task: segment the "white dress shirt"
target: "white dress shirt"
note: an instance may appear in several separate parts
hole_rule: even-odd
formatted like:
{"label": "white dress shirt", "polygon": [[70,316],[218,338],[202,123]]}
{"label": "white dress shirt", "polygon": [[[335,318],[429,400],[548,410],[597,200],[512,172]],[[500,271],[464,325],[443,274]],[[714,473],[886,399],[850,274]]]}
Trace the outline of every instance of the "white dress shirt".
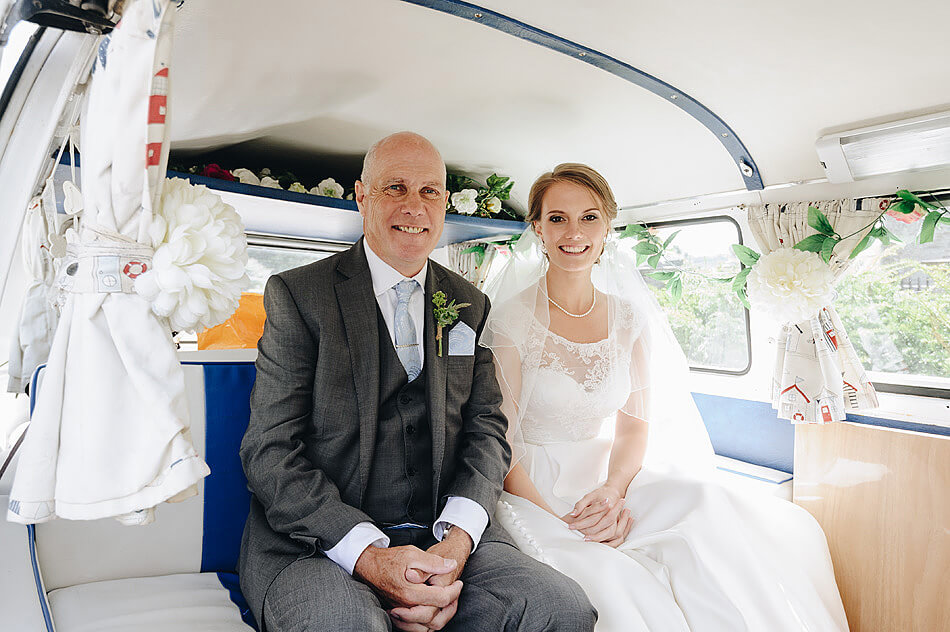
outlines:
{"label": "white dress shirt", "polygon": [[[488,514],[482,506],[470,499],[458,496],[451,496],[433,527],[433,535],[440,542],[448,525],[455,525],[466,531],[473,541],[473,551],[477,546],[489,520]],[[374,294],[389,332],[391,341],[395,344],[394,322],[397,299],[394,286],[406,278],[380,258],[364,240],[364,248],[372,279]],[[324,553],[351,575],[356,562],[365,549],[370,545],[385,548],[389,546],[390,540],[380,529],[370,522],[362,522],[353,527],[335,546]],[[428,266],[424,265],[420,272],[411,278],[419,282],[410,297],[409,310],[416,329],[421,366],[424,366],[425,281]]]}

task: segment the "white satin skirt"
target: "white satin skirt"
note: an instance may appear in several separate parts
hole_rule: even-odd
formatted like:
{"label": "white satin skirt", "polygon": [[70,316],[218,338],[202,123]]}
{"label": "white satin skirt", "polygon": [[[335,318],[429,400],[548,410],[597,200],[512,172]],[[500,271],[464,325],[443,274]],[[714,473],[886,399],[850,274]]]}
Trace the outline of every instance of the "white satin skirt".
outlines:
{"label": "white satin skirt", "polygon": [[[625,502],[634,520],[630,534],[618,548],[584,541],[583,535],[569,530],[566,524],[528,500],[503,492],[495,517],[512,534],[522,551],[570,576],[584,589],[599,614],[597,632],[720,632],[847,631],[848,626],[836,583],[824,533],[809,513],[792,503],[775,497],[740,495],[717,484],[670,471],[643,468],[628,487]],[[528,452],[522,462],[544,499],[560,516],[569,512],[577,500],[605,481],[611,440],[598,438],[581,441],[527,446]]]}

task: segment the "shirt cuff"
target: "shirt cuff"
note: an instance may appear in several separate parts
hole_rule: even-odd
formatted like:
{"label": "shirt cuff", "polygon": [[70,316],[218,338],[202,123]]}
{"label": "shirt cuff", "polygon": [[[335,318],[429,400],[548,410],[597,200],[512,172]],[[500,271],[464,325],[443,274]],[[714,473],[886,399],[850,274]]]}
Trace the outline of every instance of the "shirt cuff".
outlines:
{"label": "shirt cuff", "polygon": [[442,541],[447,527],[453,525],[463,529],[471,538],[473,543],[472,550],[476,549],[489,521],[489,517],[485,509],[479,503],[464,497],[452,496],[447,499],[444,509],[433,526],[433,534],[438,541]]}
{"label": "shirt cuff", "polygon": [[373,524],[369,522],[361,522],[356,525],[331,549],[324,551],[325,555],[349,574],[352,575],[356,562],[368,546],[375,546],[379,548],[387,548],[390,542],[389,538]]}

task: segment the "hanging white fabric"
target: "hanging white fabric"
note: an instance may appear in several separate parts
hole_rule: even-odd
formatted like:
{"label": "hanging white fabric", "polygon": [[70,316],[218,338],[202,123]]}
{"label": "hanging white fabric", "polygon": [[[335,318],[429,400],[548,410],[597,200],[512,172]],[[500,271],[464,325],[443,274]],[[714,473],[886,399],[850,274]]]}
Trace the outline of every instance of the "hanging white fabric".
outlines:
{"label": "hanging white fabric", "polygon": [[41,198],[37,197],[30,203],[21,236],[21,248],[24,266],[29,276],[29,282],[22,303],[16,331],[12,339],[9,359],[7,391],[15,393],[25,393],[33,371],[47,360],[58,317],[57,313],[50,299],[50,290],[55,277],[48,241],[49,230]]}
{"label": "hanging white fabric", "polygon": [[48,178],[41,195],[33,199],[28,207],[21,235],[21,249],[24,267],[29,275],[29,283],[25,293],[15,334],[11,341],[8,374],[8,392],[25,393],[34,370],[47,361],[59,316],[55,286],[59,261],[66,253],[66,238],[64,234],[71,224],[70,220],[81,207],[81,195],[75,184],[75,156],[71,130],[64,141],[52,169],[58,165],[68,145],[71,151],[71,181],[64,182],[63,213],[59,212],[56,193],[56,185],[53,172]]}
{"label": "hanging white fabric", "polygon": [[[776,357],[771,384],[771,399],[779,417],[798,423],[825,423],[845,420],[848,410],[878,407],[876,393],[833,306],[829,303],[805,322],[783,324],[776,340]],[[877,210],[860,210],[853,199],[820,202],[756,205],[748,207],[748,219],[753,236],[764,254],[782,248],[790,248],[816,231],[808,225],[808,207],[816,207],[826,216],[837,233],[849,237],[837,245],[828,265],[838,283],[850,265],[849,253],[868,231],[860,228],[871,223],[878,215]]]}
{"label": "hanging white fabric", "polygon": [[44,522],[53,518],[92,519],[114,516],[126,524],[146,524],[153,519],[153,508],[162,502],[181,500],[197,493],[196,483],[210,472],[192,446],[184,388],[184,377],[166,322],[154,315],[148,302],[132,291],[133,281],[149,266],[151,247],[148,232],[161,191],[167,155],[166,111],[172,18],[168,0],[135,0],[127,4],[120,25],[102,40],[82,118],[82,179],[83,207],[79,243],[70,247],[72,261],[63,267],[68,291],[26,440],[22,447],[8,511],[8,520],[24,523]]}

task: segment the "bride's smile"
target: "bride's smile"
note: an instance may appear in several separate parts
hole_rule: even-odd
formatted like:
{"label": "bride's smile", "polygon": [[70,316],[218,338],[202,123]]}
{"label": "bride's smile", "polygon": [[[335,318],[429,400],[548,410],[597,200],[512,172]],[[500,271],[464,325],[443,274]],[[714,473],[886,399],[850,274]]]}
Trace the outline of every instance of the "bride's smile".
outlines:
{"label": "bride's smile", "polygon": [[556,182],[550,186],[543,197],[540,220],[534,222],[535,229],[546,249],[552,268],[565,272],[582,272],[590,269],[602,252],[608,226],[608,222],[596,198],[588,189],[570,182]]}

